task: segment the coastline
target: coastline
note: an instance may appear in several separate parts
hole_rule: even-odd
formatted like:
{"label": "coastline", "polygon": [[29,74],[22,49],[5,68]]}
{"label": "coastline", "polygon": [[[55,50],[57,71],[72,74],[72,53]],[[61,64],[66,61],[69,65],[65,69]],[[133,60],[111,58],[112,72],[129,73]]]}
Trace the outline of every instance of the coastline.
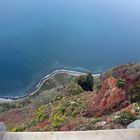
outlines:
{"label": "coastline", "polygon": [[[66,73],[67,74],[73,76],[79,76],[87,73],[83,72],[80,72],[71,70],[59,69],[61,70],[56,70],[51,73],[47,75],[42,78],[34,89],[29,93],[24,96],[20,96],[16,97],[18,96],[12,97],[0,97],[0,103],[4,103],[20,100],[22,100],[31,96],[35,94],[36,94],[36,93],[42,86],[45,82],[54,76],[58,74]],[[100,76],[100,72],[99,74],[93,74],[93,77],[98,77]]]}

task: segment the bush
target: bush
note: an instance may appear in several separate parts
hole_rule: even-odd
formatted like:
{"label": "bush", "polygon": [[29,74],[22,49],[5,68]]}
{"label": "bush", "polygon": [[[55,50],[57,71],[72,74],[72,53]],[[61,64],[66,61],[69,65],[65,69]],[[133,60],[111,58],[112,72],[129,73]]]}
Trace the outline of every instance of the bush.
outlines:
{"label": "bush", "polygon": [[81,86],[79,86],[79,85],[75,83],[71,83],[71,84],[67,86],[64,90],[65,91],[65,95],[70,96],[74,96],[79,94],[83,92],[83,88],[82,90]]}
{"label": "bush", "polygon": [[101,79],[99,77],[95,77],[97,78],[94,78],[94,87],[93,88],[97,90],[100,90],[102,86]]}
{"label": "bush", "polygon": [[77,116],[77,112],[73,111],[71,114],[72,117],[76,117]]}
{"label": "bush", "polygon": [[52,126],[53,128],[57,128],[61,126],[61,125],[65,120],[65,116],[63,116],[59,114],[55,114],[52,119]]}
{"label": "bush", "polygon": [[65,113],[66,109],[64,105],[58,105],[56,108],[56,112],[54,113],[53,114],[50,119],[52,123],[52,128],[56,129],[60,127],[65,120],[66,116],[65,118]]}
{"label": "bush", "polygon": [[47,106],[43,105],[37,110],[36,114],[36,118],[38,121],[39,122],[43,121],[48,118],[48,115],[46,113],[46,107]]}
{"label": "bush", "polygon": [[136,103],[136,102],[140,103],[140,82],[136,82],[138,83],[135,83],[131,90],[129,91],[130,95],[130,100],[132,103]]}
{"label": "bush", "polygon": [[62,105],[61,105],[57,107],[58,113],[61,113],[59,114],[64,115],[66,110],[64,106]]}
{"label": "bush", "polygon": [[126,82],[125,79],[120,78],[120,80],[119,78],[117,83],[119,88],[124,88]]}
{"label": "bush", "polygon": [[91,73],[87,73],[86,75],[82,75],[79,77],[78,77],[77,81],[78,85],[79,85],[84,89],[82,90],[88,91],[92,91],[93,89],[94,83],[94,79]]}
{"label": "bush", "polygon": [[136,117],[128,112],[123,112],[121,113],[119,118],[117,118],[115,122],[118,124],[124,125],[127,126],[128,125],[137,119]]}
{"label": "bush", "polygon": [[35,116],[29,125],[29,127],[37,124],[38,123],[43,121],[49,118],[49,117],[46,112],[46,108],[47,106],[46,105],[42,105],[41,108],[40,106],[36,112],[36,115]]}
{"label": "bush", "polygon": [[21,132],[25,131],[26,127],[15,127],[11,130],[14,132]]}

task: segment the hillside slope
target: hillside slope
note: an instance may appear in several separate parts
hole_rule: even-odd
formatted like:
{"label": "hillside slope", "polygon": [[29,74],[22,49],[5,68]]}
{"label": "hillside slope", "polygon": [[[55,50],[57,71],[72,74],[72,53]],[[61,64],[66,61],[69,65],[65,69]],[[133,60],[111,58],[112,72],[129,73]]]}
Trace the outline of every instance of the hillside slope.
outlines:
{"label": "hillside slope", "polygon": [[107,129],[111,129],[126,128],[127,125],[133,121],[140,118],[140,64],[128,64],[115,67],[100,75],[100,77],[95,77],[94,91],[85,91],[75,82],[76,76],[72,76],[65,73],[56,75],[50,79],[45,82],[39,91],[35,94],[24,99],[17,100],[9,103],[1,103],[0,108],[0,121],[5,122],[7,126],[9,131],[63,131],[90,130]]}

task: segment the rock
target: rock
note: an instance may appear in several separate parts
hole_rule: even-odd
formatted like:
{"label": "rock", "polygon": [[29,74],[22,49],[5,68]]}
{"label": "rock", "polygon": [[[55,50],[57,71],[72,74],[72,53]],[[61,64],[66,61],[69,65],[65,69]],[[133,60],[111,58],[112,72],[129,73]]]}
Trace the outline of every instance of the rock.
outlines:
{"label": "rock", "polygon": [[133,122],[127,126],[128,129],[135,128],[140,128],[140,120],[137,120]]}
{"label": "rock", "polygon": [[92,103],[89,104],[90,112],[86,114],[89,114],[89,116],[100,117],[100,116],[108,114],[116,111],[121,109],[125,107],[129,104],[128,101],[127,96],[127,92],[125,90],[118,88],[117,83],[117,79],[113,78],[115,77],[110,76],[110,77],[106,79],[103,83],[101,88],[98,93],[97,95],[92,98]]}
{"label": "rock", "polygon": [[106,123],[110,123],[114,120],[110,117],[106,118]]}
{"label": "rock", "polygon": [[106,123],[106,121],[101,121],[103,122],[97,122],[95,125],[95,127],[101,127],[105,125]]}
{"label": "rock", "polygon": [[140,106],[136,103],[132,103],[134,104],[131,104],[125,108],[120,111],[123,112],[127,112],[135,116],[137,116],[138,115],[140,111]]}
{"label": "rock", "polygon": [[0,132],[2,132],[6,131],[6,124],[5,126],[4,122],[0,122]]}
{"label": "rock", "polygon": [[[140,64],[126,64],[128,65],[124,65],[118,66],[105,73],[101,75],[100,80],[101,78],[102,85],[95,97],[94,95],[92,99],[89,103],[88,109],[85,113],[84,111],[84,116],[91,117],[100,117],[104,115],[108,115],[109,114],[120,110],[126,107],[131,104],[131,103],[129,99],[129,91],[132,87],[136,81],[140,80]],[[122,89],[118,87],[118,79],[121,78],[125,80],[126,82],[125,86]],[[131,114],[135,114],[137,113],[134,107],[133,106],[131,110],[130,106],[128,109],[130,110]]]}
{"label": "rock", "polygon": [[105,80],[106,78],[111,76],[111,75],[117,79],[120,78],[125,79],[126,83],[125,87],[124,87],[126,91],[129,91],[130,90],[132,85],[137,81],[140,80],[140,63],[135,64],[137,63],[133,64],[130,64],[122,65],[115,67],[112,69],[108,71],[102,75],[102,79]]}

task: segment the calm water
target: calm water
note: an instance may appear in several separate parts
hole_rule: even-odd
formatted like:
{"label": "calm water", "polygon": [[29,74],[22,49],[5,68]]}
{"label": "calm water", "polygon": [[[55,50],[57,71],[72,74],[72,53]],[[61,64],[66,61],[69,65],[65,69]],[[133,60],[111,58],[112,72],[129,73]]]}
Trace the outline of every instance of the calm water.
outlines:
{"label": "calm water", "polygon": [[139,62],[140,58],[140,0],[0,0],[0,96],[18,96],[23,95],[33,88],[40,79],[45,75],[58,68],[64,68],[84,71],[89,70],[96,72],[99,72],[116,65],[129,62]]}

